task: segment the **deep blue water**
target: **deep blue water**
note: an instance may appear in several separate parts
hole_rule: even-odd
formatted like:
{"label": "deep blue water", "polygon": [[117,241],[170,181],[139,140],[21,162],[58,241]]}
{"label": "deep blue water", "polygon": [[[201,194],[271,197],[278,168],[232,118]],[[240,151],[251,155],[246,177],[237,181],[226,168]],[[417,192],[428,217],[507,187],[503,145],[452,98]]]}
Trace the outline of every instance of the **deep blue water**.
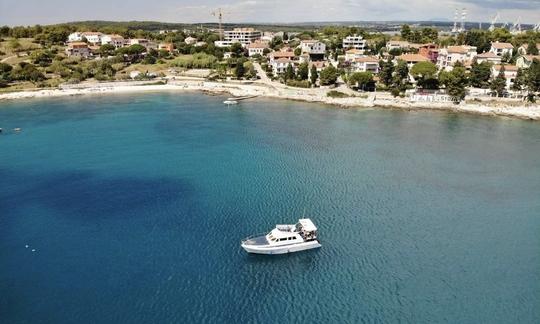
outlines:
{"label": "deep blue water", "polygon": [[[223,107],[223,97],[197,94],[160,93],[135,95],[67,98],[0,103],[0,193],[0,323],[482,323],[535,323],[540,319],[540,123],[433,112],[404,112],[388,110],[342,110],[320,105],[287,101],[253,100],[231,108]],[[282,256],[252,256],[239,249],[240,238],[270,229],[277,223],[294,223],[304,212],[319,225],[322,249]],[[16,126],[24,129],[18,135],[8,130]]]}

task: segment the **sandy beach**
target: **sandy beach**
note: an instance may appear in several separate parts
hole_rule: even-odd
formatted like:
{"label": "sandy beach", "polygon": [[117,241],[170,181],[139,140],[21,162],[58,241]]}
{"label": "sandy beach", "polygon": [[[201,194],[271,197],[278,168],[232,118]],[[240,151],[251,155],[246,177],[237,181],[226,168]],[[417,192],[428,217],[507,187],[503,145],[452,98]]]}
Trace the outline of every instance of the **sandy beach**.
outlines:
{"label": "sandy beach", "polygon": [[99,83],[95,82],[87,82],[75,85],[64,85],[57,89],[14,92],[0,94],[0,100],[10,100],[54,97],[119,93],[170,91],[200,91],[214,93],[225,93],[235,96],[255,96],[323,103],[348,108],[377,107],[410,110],[440,110],[497,116],[502,116],[534,120],[540,120],[540,104],[528,104],[518,101],[497,101],[468,103],[464,102],[457,105],[452,103],[422,102],[414,102],[406,98],[395,98],[388,93],[383,92],[359,94],[345,87],[335,89],[355,96],[343,98],[332,98],[325,95],[332,89],[322,88],[314,88],[310,89],[294,88],[274,83],[270,84],[258,81],[250,82],[213,82],[202,79],[189,78],[185,79],[169,79],[166,84],[156,84],[158,81],[136,81]]}

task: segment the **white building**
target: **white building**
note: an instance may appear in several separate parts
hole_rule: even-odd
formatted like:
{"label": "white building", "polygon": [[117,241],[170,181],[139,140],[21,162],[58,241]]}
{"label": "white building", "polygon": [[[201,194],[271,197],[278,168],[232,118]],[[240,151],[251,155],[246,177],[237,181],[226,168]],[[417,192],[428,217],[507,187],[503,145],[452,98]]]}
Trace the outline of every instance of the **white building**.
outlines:
{"label": "white building", "polygon": [[387,51],[389,51],[395,49],[409,49],[410,47],[410,43],[407,41],[401,41],[391,40],[386,43],[386,47]]}
{"label": "white building", "polygon": [[300,46],[302,53],[306,53],[312,55],[324,55],[326,50],[326,45],[322,42],[315,40],[303,40],[300,42]]}
{"label": "white building", "polygon": [[257,54],[262,56],[264,53],[264,49],[269,48],[268,45],[268,43],[262,42],[255,42],[247,45],[248,52],[248,56],[252,56],[257,55]]}
{"label": "white building", "polygon": [[369,56],[362,56],[364,57],[359,57],[354,60],[351,65],[352,71],[357,72],[370,72],[374,74],[380,73],[379,72],[379,59],[375,57]]}
{"label": "white building", "polygon": [[101,44],[101,39],[103,35],[101,32],[84,32],[80,34],[90,43],[95,44]]}
{"label": "white building", "polygon": [[350,49],[345,52],[345,61],[350,62],[354,61],[357,58],[364,56],[364,50],[354,49]]}
{"label": "white building", "polygon": [[147,48],[151,45],[150,44],[149,40],[145,39],[129,39],[128,45],[137,45],[135,44],[141,45]]}
{"label": "white building", "polygon": [[460,46],[450,46],[439,50],[439,54],[437,58],[437,65],[439,69],[443,69],[447,71],[451,71],[453,69],[453,65],[458,61],[464,64],[464,65],[470,62],[477,56],[476,47],[474,46],[469,46],[464,45]]}
{"label": "white building", "polygon": [[191,45],[196,43],[197,41],[197,39],[193,37],[190,36],[186,38],[185,37],[184,41],[186,44]]}
{"label": "white building", "polygon": [[75,33],[71,33],[68,37],[68,42],[78,42],[82,41],[82,33],[78,32],[73,32]]}
{"label": "white building", "polygon": [[352,35],[354,36],[347,36],[347,37],[343,39],[342,44],[344,49],[354,49],[362,51],[362,55],[366,47],[366,40],[364,40],[362,36],[356,35]]}
{"label": "white building", "polygon": [[125,44],[125,40],[122,36],[114,34],[112,35],[103,35],[101,39],[101,45],[110,44],[114,46],[116,47],[114,48],[119,48],[124,46]]}
{"label": "white building", "polygon": [[[508,90],[514,82],[515,79],[517,75],[518,67],[514,65],[504,65],[504,69],[505,69],[504,75],[506,80],[506,86]],[[491,77],[495,79],[498,75],[502,66],[503,65],[493,65],[491,69]]]}
{"label": "white building", "polygon": [[491,52],[499,56],[510,55],[512,55],[513,48],[514,48],[512,44],[508,43],[500,42],[496,41],[498,42],[492,42],[491,45],[490,52]]}
{"label": "white building", "polygon": [[261,38],[262,34],[261,32],[252,28],[235,28],[232,30],[224,31],[224,36],[223,41],[216,41],[215,45],[219,47],[226,47],[230,46],[234,43],[239,43],[245,46],[258,40]]}
{"label": "white building", "polygon": [[280,59],[273,60],[271,64],[274,75],[277,75],[285,72],[286,68],[290,65],[294,67],[294,61],[291,60],[286,58],[278,58]]}

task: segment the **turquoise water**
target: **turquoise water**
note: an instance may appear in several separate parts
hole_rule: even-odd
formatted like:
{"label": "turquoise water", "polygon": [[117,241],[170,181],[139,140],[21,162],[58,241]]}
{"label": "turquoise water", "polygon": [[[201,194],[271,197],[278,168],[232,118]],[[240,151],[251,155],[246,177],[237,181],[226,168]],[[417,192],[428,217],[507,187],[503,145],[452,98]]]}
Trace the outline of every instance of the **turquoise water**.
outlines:
{"label": "turquoise water", "polygon": [[[509,323],[534,323],[540,318],[540,124],[525,121],[430,112],[403,112],[388,110],[343,110],[315,104],[257,99],[226,109],[223,97],[198,94],[159,93],[155,94],[68,98],[0,103],[0,173],[0,318],[3,323]],[[304,212],[319,225],[323,248],[295,254],[269,257],[248,255],[238,247],[242,237],[272,228],[274,224],[295,222]],[[16,126],[24,129],[18,135],[8,130]]]}

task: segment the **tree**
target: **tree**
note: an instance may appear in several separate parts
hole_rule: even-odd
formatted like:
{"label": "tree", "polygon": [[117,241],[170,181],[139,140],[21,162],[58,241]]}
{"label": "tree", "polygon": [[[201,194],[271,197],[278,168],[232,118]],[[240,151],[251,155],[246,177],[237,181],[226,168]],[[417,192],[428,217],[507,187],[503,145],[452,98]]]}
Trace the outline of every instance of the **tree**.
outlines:
{"label": "tree", "polygon": [[302,48],[298,47],[294,49],[294,55],[296,56],[300,56],[302,54],[301,49]]}
{"label": "tree", "polygon": [[116,48],[114,45],[110,44],[105,44],[101,46],[99,51],[102,57],[106,57],[114,55]]}
{"label": "tree", "polygon": [[501,65],[498,75],[491,81],[490,88],[492,92],[496,94],[496,96],[500,97],[504,94],[506,87],[505,69],[504,65]]}
{"label": "tree", "polygon": [[323,85],[331,85],[336,83],[338,76],[338,72],[336,68],[331,65],[322,70],[320,74],[320,84]]}
{"label": "tree", "polygon": [[438,70],[435,64],[431,62],[425,61],[427,62],[419,62],[413,65],[410,72],[412,76],[416,79],[419,87],[427,89],[438,89],[438,81],[436,75]]}
{"label": "tree", "polygon": [[466,71],[462,64],[457,62],[451,72],[443,71],[439,72],[439,82],[445,86],[447,93],[451,96],[455,103],[458,103],[465,98],[466,92],[466,88],[467,80]]}
{"label": "tree", "polygon": [[528,43],[527,48],[527,54],[530,55],[538,55],[539,53],[539,51],[536,43],[534,38],[531,37]]}
{"label": "tree", "polygon": [[527,71],[525,79],[526,80],[525,84],[529,94],[528,97],[530,101],[534,101],[534,94],[540,91],[540,62],[538,59],[534,59]]}
{"label": "tree", "polygon": [[501,62],[505,63],[509,63],[510,62],[512,58],[512,54],[509,52],[505,52],[501,58]]}
{"label": "tree", "polygon": [[477,63],[475,59],[471,65],[470,77],[469,79],[471,86],[478,88],[486,88],[489,86],[489,82],[491,75],[491,65],[489,62],[485,61],[481,63]]}
{"label": "tree", "polygon": [[31,60],[32,58],[32,63],[36,64],[43,67],[49,66],[52,62],[52,57],[53,55],[48,51],[39,50],[34,52],[30,55]]}
{"label": "tree", "polygon": [[289,80],[293,80],[295,77],[295,73],[292,64],[288,64],[285,70],[285,72],[283,76],[285,83]]}
{"label": "tree", "polygon": [[232,53],[232,57],[239,57],[243,56],[244,52],[244,50],[241,44],[237,42],[235,42],[230,46],[230,50]]}
{"label": "tree", "polygon": [[246,78],[250,79],[255,78],[257,74],[254,66],[252,62],[248,61],[247,61],[243,63]]}
{"label": "tree", "polygon": [[375,87],[375,83],[373,79],[373,76],[371,72],[357,72],[352,74],[351,74],[348,79],[349,86],[354,87],[358,87],[359,89],[366,90],[370,90],[374,88]]}
{"label": "tree", "polygon": [[14,68],[9,64],[5,63],[1,63],[0,61],[0,74],[7,73],[8,73]]}
{"label": "tree", "polygon": [[243,63],[244,65],[244,60],[240,59],[238,59],[236,64],[235,71],[235,76],[237,79],[241,79],[244,75],[245,73],[245,69]]}
{"label": "tree", "polygon": [[32,63],[21,62],[17,68],[12,70],[10,74],[11,78],[15,80],[19,80],[36,82],[41,81],[45,79],[45,77],[42,72],[40,72]]}
{"label": "tree", "polygon": [[487,51],[491,48],[491,43],[488,36],[489,32],[482,30],[470,30],[466,32],[464,42],[467,45],[473,46],[477,47],[477,52],[482,53]]}
{"label": "tree", "polygon": [[409,25],[405,24],[401,26],[401,38],[405,40],[409,40],[411,36],[411,30]]}
{"label": "tree", "polygon": [[307,80],[309,75],[309,66],[307,62],[302,62],[298,67],[297,76],[298,80]]}
{"label": "tree", "polygon": [[522,90],[524,85],[526,82],[526,74],[523,69],[518,69],[516,76],[512,85],[511,84],[511,89],[515,91],[520,91]]}
{"label": "tree", "polygon": [[315,86],[318,78],[318,73],[317,69],[315,65],[312,65],[310,72],[310,78],[311,84]]}
{"label": "tree", "polygon": [[394,65],[390,58],[386,62],[382,60],[379,63],[380,68],[379,77],[382,83],[387,87],[391,85],[393,76],[394,69]]}

